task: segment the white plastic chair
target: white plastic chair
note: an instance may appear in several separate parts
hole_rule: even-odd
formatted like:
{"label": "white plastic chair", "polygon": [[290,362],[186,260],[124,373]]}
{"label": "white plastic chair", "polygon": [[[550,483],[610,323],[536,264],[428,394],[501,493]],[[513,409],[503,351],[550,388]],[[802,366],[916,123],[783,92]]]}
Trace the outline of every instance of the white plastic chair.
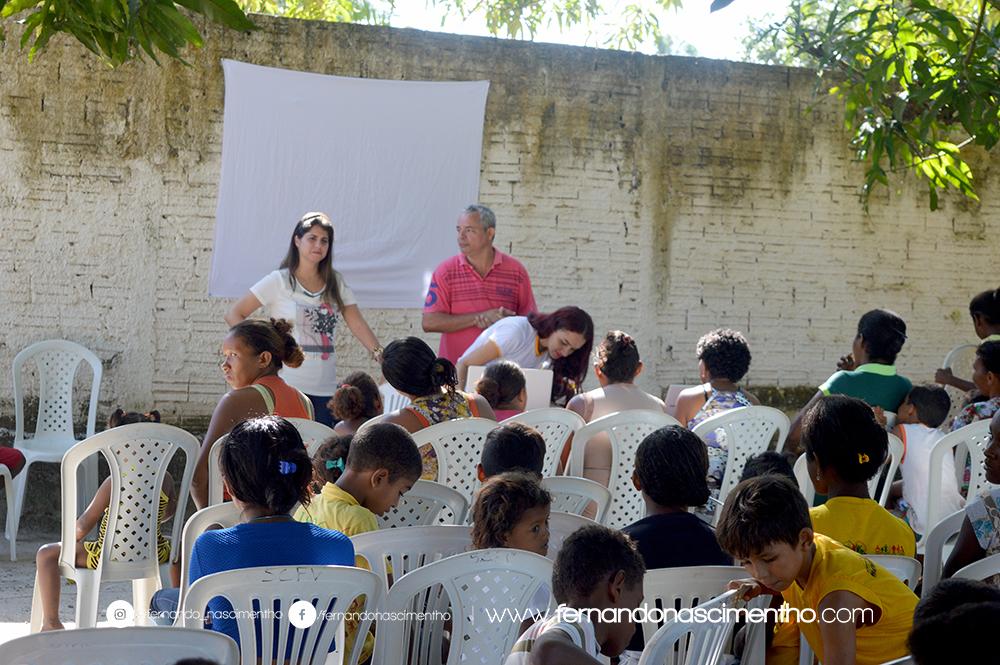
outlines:
{"label": "white plastic chair", "polygon": [[[692,608],[726,592],[727,585],[732,581],[748,578],[748,573],[741,566],[697,566],[647,570],[643,580],[644,605],[649,609],[660,608],[664,610],[673,609]],[[647,621],[642,624],[643,636],[648,645],[660,627],[655,621]]]}
{"label": "white plastic chair", "polygon": [[[178,561],[180,556],[178,545],[190,486],[200,444],[193,435],[178,428],[160,423],[136,423],[107,430],[91,437],[73,447],[64,455],[61,465],[62,496],[61,521],[61,551],[58,565],[62,576],[75,581],[77,586],[76,622],[79,629],[96,626],[100,582],[132,581],[134,608],[148,608],[153,593],[161,587],[156,535],[160,491],[169,461],[178,450],[185,454],[185,465],[177,496],[178,500],[170,540],[172,544],[171,561]],[[112,484],[105,538],[96,570],[76,568],[76,519],[81,512],[76,503],[76,472],[83,459],[100,452],[109,465]],[[37,571],[31,613],[31,632],[37,632],[41,628],[42,614]],[[137,621],[148,621],[148,612],[137,611]]]}
{"label": "white plastic chair", "polygon": [[580,528],[597,524],[595,521],[580,515],[554,511],[550,513],[549,530],[548,558],[554,561],[566,538]]}
{"label": "white plastic chair", "polygon": [[922,596],[926,596],[941,579],[944,564],[947,558],[945,552],[948,542],[957,536],[965,518],[965,509],[954,512],[940,521],[931,528],[923,540],[924,554]]}
{"label": "white plastic chair", "polygon": [[229,434],[224,434],[213,443],[209,453],[208,464],[208,506],[213,506],[224,502],[224,490],[220,464],[220,458],[222,446],[228,438]]}
{"label": "white plastic chair", "polygon": [[553,408],[549,407],[527,411],[504,420],[499,424],[506,424],[512,422],[519,422],[534,428],[540,433],[545,442],[545,456],[542,471],[542,476],[553,476],[557,474],[560,456],[565,444],[569,438],[586,425],[584,419],[574,412],[564,408]]}
{"label": "white plastic chair", "polygon": [[[963,344],[955,347],[948,352],[944,358],[941,367],[952,370],[954,375],[965,380],[971,381],[974,363],[976,356],[977,344]],[[966,397],[966,393],[951,386],[943,386],[951,399],[952,405],[945,422],[949,422],[961,409],[962,403]]]}
{"label": "white plastic chair", "polygon": [[570,475],[583,478],[585,450],[588,444],[596,435],[605,434],[610,438],[612,458],[609,488],[612,498],[605,521],[608,526],[619,530],[643,517],[644,507],[640,492],[635,489],[631,481],[636,450],[646,436],[663,427],[680,424],[677,420],[659,411],[645,410],[626,410],[596,419],[579,430],[574,437],[570,457]]}
{"label": "white plastic chair", "polygon": [[[504,662],[518,636],[519,622],[497,618],[503,610],[519,611],[528,606],[536,591],[544,584],[550,584],[552,565],[550,559],[528,552],[511,549],[488,549],[459,554],[424,566],[396,580],[388,595],[382,611],[405,615],[405,620],[385,622],[379,625],[373,662],[387,664],[428,665],[441,662],[492,665]],[[446,659],[442,658],[444,615],[436,614],[449,604],[450,600],[451,633]],[[431,613],[430,617],[418,617],[414,609]]]}
{"label": "white plastic chair", "polygon": [[387,382],[379,386],[379,390],[383,404],[383,414],[389,414],[405,407],[410,404],[410,400],[401,394]]}
{"label": "white plastic chair", "polygon": [[[879,471],[868,482],[868,486],[871,497],[884,507],[888,500],[892,480],[901,461],[903,453],[903,445],[900,439],[892,434],[888,434],[888,452],[887,459]],[[815,499],[815,488],[809,475],[807,465],[806,454],[802,453],[795,462],[793,470],[798,486],[805,499],[808,506],[812,506]],[[880,480],[883,476],[887,479],[877,497],[876,493]]]}
{"label": "white plastic chair", "polygon": [[0,464],[0,477],[3,481],[6,498],[6,508],[7,512],[6,523],[8,530],[6,534],[8,541],[11,561],[16,561],[16,539],[15,514],[16,516],[13,482],[9,468],[5,465]]}
{"label": "white plastic chair", "polygon": [[[189,588],[178,615],[183,627],[204,628],[203,618],[206,607],[211,599],[221,596],[228,600],[233,607],[238,628],[243,665],[257,665],[260,661],[258,654],[272,654],[276,649],[280,661],[289,650],[296,665],[321,665],[326,662],[331,645],[335,638],[342,642],[344,612],[357,611],[362,617],[351,654],[344,656],[344,662],[354,665],[358,662],[371,621],[371,612],[379,605],[383,585],[373,573],[353,566],[270,566],[235,569],[208,575],[195,581]],[[304,630],[290,631],[289,609],[298,599],[310,602],[318,612],[316,623]],[[269,617],[253,618],[254,609],[282,611],[284,618],[276,621]],[[352,608],[352,603],[361,596],[366,597],[363,605]],[[256,635],[258,630],[261,635],[258,643]]]}
{"label": "white plastic chair", "polygon": [[187,591],[189,576],[191,556],[195,542],[199,536],[212,526],[218,525],[225,529],[240,523],[240,509],[232,502],[223,502],[216,505],[211,505],[196,512],[188,519],[184,526],[181,541],[182,551],[180,573],[180,581],[178,601],[179,607]]}
{"label": "white plastic chair", "polygon": [[474,493],[479,484],[476,474],[477,465],[481,460],[482,452],[486,435],[498,425],[495,421],[482,418],[464,418],[438,423],[414,433],[413,438],[418,448],[430,444],[434,450],[437,458],[438,468],[437,481],[461,493],[471,505]]}
{"label": "white plastic chair", "polygon": [[[639,661],[639,665],[715,665],[721,662],[725,643],[730,636],[735,625],[736,616],[732,613],[730,621],[674,621],[666,623],[647,639],[645,648]],[[729,605],[735,598],[737,591],[731,590],[696,606],[702,611],[706,612]]]}
{"label": "white plastic chair", "polygon": [[915,665],[916,661],[914,661],[912,656],[905,656],[900,658],[889,661],[882,664],[883,665]]}
{"label": "white plastic chair", "polygon": [[409,491],[403,495],[397,505],[379,518],[379,529],[435,525],[464,524],[469,507],[469,501],[458,491],[434,481],[418,480]]}
{"label": "white plastic chair", "polygon": [[207,659],[220,665],[239,665],[238,645],[227,635],[210,631],[179,628],[147,627],[125,627],[116,629],[94,628],[38,633],[0,643],[0,661],[6,665],[90,665],[114,663],[114,665],[172,665],[180,659],[195,658]]}
{"label": "white plastic chair", "polygon": [[955,572],[953,578],[961,578],[982,581],[996,575],[1000,575],[1000,554],[993,554],[973,563],[969,564]]}
{"label": "white plastic chair", "polygon": [[602,524],[611,501],[611,492],[601,484],[587,479],[570,476],[554,476],[541,479],[541,485],[552,494],[551,511],[582,515],[591,502],[596,503],[597,507],[595,521]]}
{"label": "white plastic chair", "polygon": [[433,525],[380,530],[358,534],[351,537],[357,555],[368,561],[370,568],[383,582],[387,592],[389,588],[389,570],[397,580],[406,574],[431,563],[472,549],[471,527],[464,525]]}
{"label": "white plastic chair", "polygon": [[[692,431],[704,440],[709,434],[719,430],[724,431],[727,454],[726,468],[720,486],[718,500],[724,503],[729,493],[738,483],[744,467],[748,459],[769,449],[772,440],[777,433],[776,449],[781,450],[790,427],[788,418],[783,412],[768,406],[750,406],[728,410],[702,421]],[[713,524],[718,521],[722,510],[713,510]]]}
{"label": "white plastic chair", "polygon": [[915,589],[920,580],[922,568],[919,561],[910,557],[894,555],[865,555],[866,558],[887,570],[907,585],[911,591]]}
{"label": "white plastic chair", "polygon": [[[100,359],[88,349],[71,341],[61,340],[47,340],[30,345],[15,356],[12,367],[15,407],[15,437],[12,446],[21,451],[25,458],[25,465],[17,477],[13,478],[14,498],[14,519],[7,522],[6,533],[13,554],[31,465],[35,463],[58,463],[69,449],[78,443],[74,430],[73,416],[74,412],[73,391],[74,379],[81,363],[85,362],[89,365],[92,375],[85,433],[85,439],[96,433],[96,415],[103,369]],[[38,409],[34,435],[27,439],[25,431],[25,394],[26,366],[30,361],[35,364],[38,376]],[[83,482],[75,487],[80,491],[76,502],[85,506],[97,491],[97,458],[86,462],[82,468]]]}
{"label": "white plastic chair", "polygon": [[942,504],[943,480],[940,470],[946,455],[953,455],[955,460],[956,486],[960,486],[964,475],[966,458],[970,457],[970,477],[967,498],[972,499],[984,488],[990,486],[985,476],[984,453],[990,439],[989,427],[990,419],[984,419],[970,424],[946,435],[939,440],[931,450],[929,463],[928,502],[925,512],[925,525],[933,525],[945,517]]}
{"label": "white plastic chair", "polygon": [[286,418],[296,429],[299,433],[310,457],[314,456],[320,445],[327,439],[331,437],[336,436],[336,432],[331,428],[319,422],[301,418]]}

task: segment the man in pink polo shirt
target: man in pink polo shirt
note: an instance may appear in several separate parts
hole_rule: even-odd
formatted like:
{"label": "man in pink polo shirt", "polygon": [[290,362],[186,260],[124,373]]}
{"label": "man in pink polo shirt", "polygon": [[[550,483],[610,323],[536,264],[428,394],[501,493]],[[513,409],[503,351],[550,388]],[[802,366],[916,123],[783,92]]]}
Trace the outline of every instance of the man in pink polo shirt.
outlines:
{"label": "man in pink polo shirt", "polygon": [[527,271],[520,262],[493,247],[496,223],[494,213],[487,206],[469,205],[460,217],[457,225],[458,243],[461,253],[442,262],[433,274],[425,302],[422,324],[424,332],[442,332],[439,355],[455,362],[473,342],[482,330],[505,316],[524,315],[537,310]]}

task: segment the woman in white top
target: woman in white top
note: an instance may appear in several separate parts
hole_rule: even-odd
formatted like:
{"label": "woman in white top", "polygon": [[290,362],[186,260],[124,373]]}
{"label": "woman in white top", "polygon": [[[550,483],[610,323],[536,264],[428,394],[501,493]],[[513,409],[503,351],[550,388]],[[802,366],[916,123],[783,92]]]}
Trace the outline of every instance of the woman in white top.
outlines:
{"label": "woman in white top", "polygon": [[585,377],[593,339],[593,323],[591,317],[579,307],[567,306],[548,314],[531,313],[527,316],[514,316],[501,319],[484,330],[457,361],[459,386],[465,386],[469,367],[485,365],[500,358],[516,363],[519,367],[532,369],[545,367],[553,370],[552,402],[564,402],[578,393]]}
{"label": "woman in white top", "polygon": [[251,287],[250,292],[235,303],[225,316],[226,323],[232,326],[244,320],[260,307],[264,307],[268,317],[293,321],[292,333],[305,355],[305,361],[296,369],[286,368],[280,373],[284,380],[307,395],[313,403],[316,420],[332,427],[333,419],[327,404],[337,387],[334,335],[339,313],[353,334],[371,354],[375,362],[381,362],[382,349],[359,309],[351,289],[332,265],[333,226],[325,212],[310,212],[303,216],[294,229],[288,251],[278,270],[272,272]]}
{"label": "woman in white top", "polygon": [[[621,331],[610,331],[596,351],[596,358],[593,368],[601,387],[576,396],[567,404],[567,408],[577,413],[587,422],[621,411],[638,409],[666,412],[665,404],[661,399],[644,391],[633,382],[642,371],[643,367],[635,341],[631,336]],[[605,433],[596,437],[588,444],[584,458],[584,477],[608,486],[613,453],[610,440]],[[571,441],[567,441],[563,454],[567,459]]]}

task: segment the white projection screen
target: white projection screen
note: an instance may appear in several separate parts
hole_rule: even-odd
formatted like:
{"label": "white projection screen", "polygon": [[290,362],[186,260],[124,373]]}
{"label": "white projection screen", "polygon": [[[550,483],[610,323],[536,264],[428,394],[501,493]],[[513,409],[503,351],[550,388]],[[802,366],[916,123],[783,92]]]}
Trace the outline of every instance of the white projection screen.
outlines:
{"label": "white projection screen", "polygon": [[287,249],[294,225],[305,212],[318,210],[328,213],[335,227],[334,267],[343,274],[363,308],[409,308],[422,306],[431,272],[441,260],[457,252],[454,229],[461,210],[478,197],[484,115],[489,81],[435,82],[357,79],[286,70],[224,60],[225,96],[222,163],[209,292],[211,296],[238,297],[265,274],[277,268]]}

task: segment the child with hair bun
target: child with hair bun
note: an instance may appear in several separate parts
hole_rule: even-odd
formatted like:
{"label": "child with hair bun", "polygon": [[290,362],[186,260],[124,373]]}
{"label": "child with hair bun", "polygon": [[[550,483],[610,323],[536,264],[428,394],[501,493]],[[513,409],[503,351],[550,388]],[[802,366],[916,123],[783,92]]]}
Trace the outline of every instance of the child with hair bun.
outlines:
{"label": "child with hair bun", "polygon": [[[77,567],[94,570],[98,567],[106,534],[113,479],[109,477],[102,483],[90,504],[77,520],[76,527],[77,546],[75,563]],[[41,546],[36,556],[37,576],[43,617],[41,631],[63,629],[59,616],[60,578],[58,563],[61,550],[61,543],[52,543]],[[177,499],[173,477],[165,471],[159,499],[159,510],[157,520],[157,551],[159,564],[168,563],[170,555],[170,542],[161,533],[162,524],[173,516],[176,509]],[[108,429],[124,425],[146,422],[160,422],[160,413],[154,410],[147,413],[127,412],[118,407],[109,418]],[[97,524],[99,519],[100,523],[97,541],[87,541],[83,540]]]}
{"label": "child with hair bun", "polygon": [[822,398],[807,412],[803,420],[802,435],[810,477],[817,492],[829,496],[824,505],[811,508],[810,513],[813,529],[862,554],[884,554],[915,557],[915,534],[909,526],[869,497],[868,482],[881,468],[888,455],[887,432],[877,421],[871,408],[860,399],[837,395]]}
{"label": "child with hair bun", "polygon": [[[969,309],[975,332],[978,338],[985,342],[994,341],[1000,341],[1000,289],[990,289],[977,294],[970,302]],[[936,370],[934,382],[954,387],[967,393],[977,387],[974,382],[955,377],[950,367]]]}
{"label": "child with hair bun", "polygon": [[269,415],[313,420],[312,404],[308,397],[282,380],[278,373],[284,366],[297,367],[303,362],[303,352],[291,334],[292,324],[284,320],[247,319],[232,327],[222,344],[220,365],[226,381],[232,390],[222,397],[214,411],[201,447],[192,481],[191,494],[197,508],[204,508],[208,501],[208,456],[213,444],[240,422],[249,418]]}
{"label": "child with hair bun", "polygon": [[324,440],[313,455],[314,482],[313,487],[314,493],[320,493],[325,483],[336,483],[346,467],[346,461],[353,435],[337,435]]}
{"label": "child with hair bun", "polygon": [[382,414],[383,410],[383,403],[378,386],[372,377],[366,373],[361,371],[349,374],[340,385],[329,402],[329,409],[338,420],[333,429],[339,434],[346,435],[355,433],[365,422]]}
{"label": "child with hair bun", "polygon": [[475,388],[476,392],[487,400],[493,410],[498,421],[503,420],[522,413],[525,409],[527,397],[525,376],[519,367],[513,362],[506,360],[497,360],[485,367],[482,377],[478,381]]}

